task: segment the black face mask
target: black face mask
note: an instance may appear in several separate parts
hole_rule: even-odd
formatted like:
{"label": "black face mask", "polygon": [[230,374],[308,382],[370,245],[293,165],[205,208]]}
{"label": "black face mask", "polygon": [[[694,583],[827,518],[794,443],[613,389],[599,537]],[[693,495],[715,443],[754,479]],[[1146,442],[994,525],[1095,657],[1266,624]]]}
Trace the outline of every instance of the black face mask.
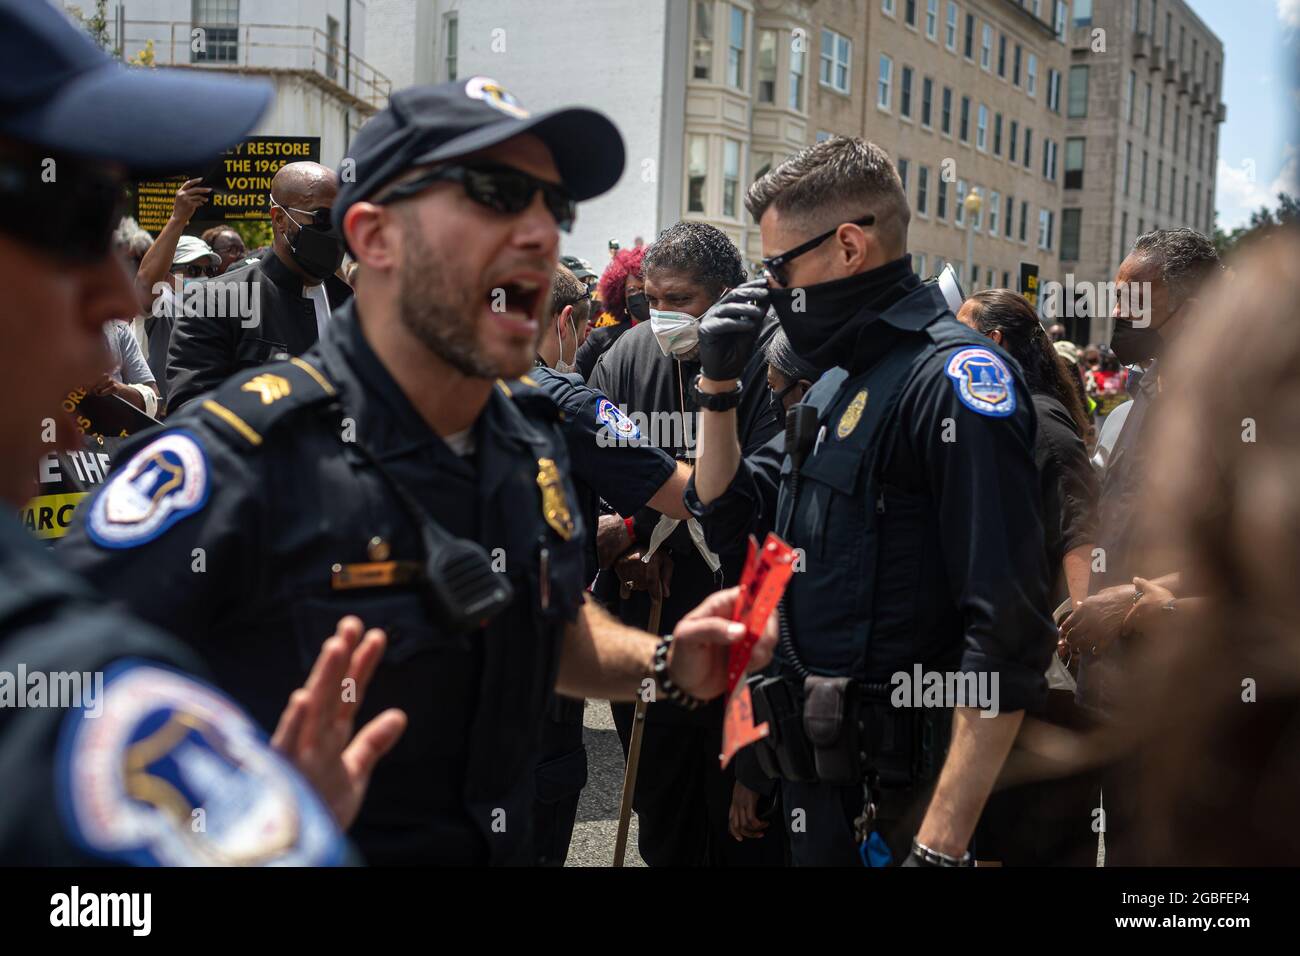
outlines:
{"label": "black face mask", "polygon": [[334,230],[324,230],[312,225],[300,226],[297,236],[292,240],[287,240],[293,260],[308,275],[315,279],[322,281],[335,273],[340,266],[344,256],[344,248],[340,238]]}
{"label": "black face mask", "polygon": [[647,297],[644,292],[627,293],[626,300],[626,307],[629,314],[638,322],[650,320],[650,310]]}
{"label": "black face mask", "polygon": [[1163,341],[1157,329],[1149,325],[1142,327],[1136,327],[1131,319],[1116,318],[1110,345],[1119,361],[1125,365],[1135,365],[1145,361],[1157,358],[1162,349]]}
{"label": "black face mask", "polygon": [[[920,284],[911,267],[909,255],[867,272],[856,274],[845,278],[798,288],[769,289],[769,301],[796,354],[817,368],[824,370],[845,363],[852,354],[860,332],[874,317]],[[801,298],[802,310],[795,310]]]}
{"label": "black face mask", "polygon": [[802,383],[796,379],[778,392],[773,390],[769,387],[769,403],[775,417],[780,426],[784,428],[787,410],[784,404],[785,397],[798,386]]}

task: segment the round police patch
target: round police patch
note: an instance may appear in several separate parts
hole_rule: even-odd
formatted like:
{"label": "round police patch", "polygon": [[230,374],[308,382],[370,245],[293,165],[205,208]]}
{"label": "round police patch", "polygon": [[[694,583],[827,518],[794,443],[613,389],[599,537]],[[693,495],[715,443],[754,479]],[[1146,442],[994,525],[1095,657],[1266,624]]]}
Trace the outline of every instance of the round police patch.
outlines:
{"label": "round police patch", "polygon": [[93,854],[134,865],[337,865],[343,861],[347,846],[331,815],[309,784],[268,744],[250,717],[219,691],[181,673],[145,661],[124,660],[106,672],[100,700],[71,712],[64,720],[55,767],[57,800],[62,821],[76,843]]}
{"label": "round police patch", "polygon": [[625,441],[633,441],[641,439],[641,434],[634,421],[609,400],[602,397],[597,401],[596,417],[598,422],[606,426],[615,437]]}
{"label": "round police patch", "polygon": [[473,76],[466,82],[465,94],[471,98],[478,99],[497,110],[519,119],[528,118],[529,113],[512,94],[491,78],[483,76]]}
{"label": "round police patch", "polygon": [[202,509],[207,502],[210,490],[206,455],[193,434],[185,430],[176,430],[161,436],[116,468],[102,491],[92,499],[87,518],[87,535],[100,547],[115,549],[131,548],[155,539],[180,520]]}
{"label": "round police patch", "polygon": [[970,347],[959,351],[947,362],[946,373],[951,379],[960,401],[975,412],[992,417],[1007,417],[1015,411],[1016,405],[1015,385],[1013,377],[1005,362],[989,349],[981,347]]}

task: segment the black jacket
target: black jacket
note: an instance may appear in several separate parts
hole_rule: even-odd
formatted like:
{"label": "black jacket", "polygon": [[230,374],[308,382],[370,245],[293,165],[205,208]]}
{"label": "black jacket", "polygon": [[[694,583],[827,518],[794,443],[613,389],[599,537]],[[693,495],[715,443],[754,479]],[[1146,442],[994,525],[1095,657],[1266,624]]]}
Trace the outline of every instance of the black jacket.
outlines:
{"label": "black jacket", "polygon": [[[171,413],[200,394],[214,389],[237,371],[303,354],[317,342],[318,333],[314,301],[303,296],[304,281],[281,262],[272,248],[257,262],[246,263],[203,285],[205,295],[191,306],[188,292],[185,308],[176,307],[167,360],[167,402]],[[351,287],[333,275],[324,282],[327,298],[334,315],[352,297]]]}

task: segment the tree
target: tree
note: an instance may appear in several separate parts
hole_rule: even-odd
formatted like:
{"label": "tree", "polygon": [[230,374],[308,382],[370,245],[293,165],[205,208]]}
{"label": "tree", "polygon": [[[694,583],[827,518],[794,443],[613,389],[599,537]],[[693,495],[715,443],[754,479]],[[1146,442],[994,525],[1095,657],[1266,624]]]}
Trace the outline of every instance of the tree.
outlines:
{"label": "tree", "polygon": [[99,47],[112,55],[120,58],[120,50],[113,49],[108,27],[107,0],[95,0],[95,10],[91,16],[87,17],[79,6],[71,6],[67,8],[70,16],[77,21]]}
{"label": "tree", "polygon": [[1227,256],[1246,242],[1253,242],[1284,226],[1293,226],[1300,222],[1300,199],[1287,193],[1278,193],[1278,206],[1275,212],[1263,206],[1251,214],[1248,224],[1226,233],[1216,227],[1213,238],[1215,245],[1221,257]]}

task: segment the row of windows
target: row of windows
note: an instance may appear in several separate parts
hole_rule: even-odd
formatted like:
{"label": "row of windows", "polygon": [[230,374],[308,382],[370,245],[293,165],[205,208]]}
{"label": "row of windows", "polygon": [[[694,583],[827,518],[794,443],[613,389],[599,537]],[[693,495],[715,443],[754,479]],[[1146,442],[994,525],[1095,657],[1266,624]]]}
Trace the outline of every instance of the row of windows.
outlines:
{"label": "row of windows", "polygon": [[[933,198],[933,218],[941,222],[948,222],[951,210],[951,224],[963,228],[969,227],[975,232],[986,231],[990,238],[1001,237],[1023,243],[1028,242],[1030,204],[1027,200],[1020,200],[1018,220],[1014,197],[985,189],[958,178],[950,203],[949,182],[940,175],[933,175],[930,165],[917,164],[915,208],[918,215],[929,218]],[[1039,211],[1037,243],[1039,248],[1048,251],[1052,249],[1055,212],[1042,207]],[[905,192],[911,203],[910,160],[900,157],[896,164]],[[972,194],[979,198],[970,211],[966,208]]]}
{"label": "row of windows", "polygon": [[[947,265],[951,265],[964,287],[964,291],[969,294],[982,288],[993,288],[998,275],[997,270],[988,267],[985,271],[983,285],[981,287],[981,271],[978,263],[972,263],[968,271],[964,263],[956,260],[948,260],[936,254],[932,258],[923,252],[912,252],[913,269],[917,275],[923,278],[940,275]],[[1001,273],[1001,284],[999,288],[1011,288],[1012,273],[1004,269]],[[932,271],[927,271],[927,265],[932,266]]]}
{"label": "row of windows", "polygon": [[[1188,109],[1185,127],[1182,121],[1182,105],[1176,102],[1174,107],[1172,148],[1174,153],[1178,152],[1180,131],[1185,129],[1184,146],[1184,160],[1191,163],[1193,116],[1195,110]],[[1136,72],[1131,70],[1128,76],[1124,105],[1125,122],[1132,126],[1137,126],[1136,93]],[[1142,126],[1144,135],[1151,136],[1154,112],[1153,105],[1153,85],[1147,81],[1145,88]],[[1196,161],[1198,172],[1204,169],[1206,123],[1202,120],[1196,123],[1197,157]],[[1168,95],[1162,93],[1160,99],[1159,120],[1157,135],[1159,145],[1164,146],[1168,101]],[[1211,124],[1210,133],[1210,157],[1214,156],[1216,132]]]}
{"label": "row of windows", "polygon": [[[1163,159],[1156,158],[1154,188],[1151,194],[1151,204],[1158,211],[1162,210],[1165,193],[1165,165]],[[1190,182],[1190,174],[1184,172],[1182,198],[1182,219],[1188,222],[1188,193],[1194,193],[1197,212],[1192,222],[1200,223],[1199,204],[1201,182],[1197,182],[1193,191]],[[1130,140],[1125,145],[1122,179],[1122,190],[1125,197],[1132,196],[1133,166],[1133,145]],[[1142,153],[1139,181],[1138,200],[1145,204],[1148,200],[1148,191],[1150,163],[1149,151],[1144,149]],[[1167,198],[1168,215],[1174,215],[1177,186],[1177,169],[1171,163],[1169,170]],[[1067,188],[1069,188],[1069,157],[1067,148]],[[1208,209],[1210,189],[1207,185],[1205,189]],[[1079,149],[1081,158],[1083,148],[1081,143]],[[1080,168],[1080,183],[1082,173]]]}
{"label": "row of windows", "polygon": [[[1158,0],[1134,0],[1131,28],[1134,33],[1144,33],[1156,39],[1159,20]],[[1195,69],[1199,50],[1199,39],[1193,36],[1189,51],[1186,24],[1179,24],[1176,60],[1180,70]],[[1221,79],[1221,64],[1217,59],[1213,63],[1213,85],[1210,84],[1210,49],[1208,44],[1200,56],[1201,62],[1200,81],[1209,94],[1211,101],[1217,101]],[[1092,24],[1093,0],[1075,0],[1073,21],[1076,26],[1088,26]],[[1173,11],[1167,9],[1164,14],[1162,56],[1172,58],[1174,54],[1173,37]],[[1190,51],[1190,65],[1186,54]],[[1142,14],[1147,6],[1147,16]]]}

